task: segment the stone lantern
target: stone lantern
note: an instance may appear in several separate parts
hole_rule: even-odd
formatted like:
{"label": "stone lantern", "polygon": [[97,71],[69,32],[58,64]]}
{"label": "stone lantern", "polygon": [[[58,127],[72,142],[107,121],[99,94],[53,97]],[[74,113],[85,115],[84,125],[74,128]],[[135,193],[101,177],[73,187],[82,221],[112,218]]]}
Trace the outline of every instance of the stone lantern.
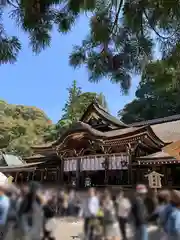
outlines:
{"label": "stone lantern", "polygon": [[86,177],[85,180],[85,187],[91,187],[91,178],[90,177]]}

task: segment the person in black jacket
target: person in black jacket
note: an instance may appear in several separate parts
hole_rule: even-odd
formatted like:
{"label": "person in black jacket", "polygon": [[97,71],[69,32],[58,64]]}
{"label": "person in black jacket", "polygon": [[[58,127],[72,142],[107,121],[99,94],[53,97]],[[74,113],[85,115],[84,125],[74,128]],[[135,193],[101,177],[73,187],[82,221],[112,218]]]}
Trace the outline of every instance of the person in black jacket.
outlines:
{"label": "person in black jacket", "polygon": [[146,206],[144,202],[145,198],[147,194],[147,189],[145,185],[141,184],[140,184],[136,186],[136,195],[132,202],[132,212],[134,220],[135,228],[135,240],[147,240],[148,238],[147,224],[147,220],[148,214]]}

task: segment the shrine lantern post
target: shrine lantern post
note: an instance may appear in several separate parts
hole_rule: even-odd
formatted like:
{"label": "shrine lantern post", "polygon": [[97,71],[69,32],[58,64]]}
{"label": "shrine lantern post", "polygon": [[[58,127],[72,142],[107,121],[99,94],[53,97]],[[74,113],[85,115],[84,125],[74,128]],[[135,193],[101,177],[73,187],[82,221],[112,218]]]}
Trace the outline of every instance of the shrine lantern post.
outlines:
{"label": "shrine lantern post", "polygon": [[156,193],[158,188],[159,190],[162,186],[161,182],[162,178],[164,175],[161,174],[157,172],[154,171],[150,172],[151,173],[145,175],[146,178],[147,176],[148,180],[149,188],[153,189]]}

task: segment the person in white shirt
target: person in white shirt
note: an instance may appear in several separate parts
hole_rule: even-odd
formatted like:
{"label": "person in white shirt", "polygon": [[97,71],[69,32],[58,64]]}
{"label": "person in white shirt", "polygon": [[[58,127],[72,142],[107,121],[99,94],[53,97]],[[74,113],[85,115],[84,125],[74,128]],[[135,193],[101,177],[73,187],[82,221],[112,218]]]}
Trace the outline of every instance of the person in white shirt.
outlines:
{"label": "person in white shirt", "polygon": [[119,223],[119,225],[123,238],[123,240],[127,240],[127,235],[126,231],[128,219],[131,211],[131,204],[128,198],[124,197],[124,193],[122,189],[121,189],[119,194],[116,200],[117,212],[118,219]]}
{"label": "person in white shirt", "polygon": [[84,219],[84,231],[86,237],[88,230],[89,225],[88,227],[89,222],[92,218],[96,217],[99,210],[99,200],[97,196],[96,197],[96,192],[94,188],[90,188],[88,192],[88,196],[83,203],[81,209],[80,213],[80,217],[83,217]]}

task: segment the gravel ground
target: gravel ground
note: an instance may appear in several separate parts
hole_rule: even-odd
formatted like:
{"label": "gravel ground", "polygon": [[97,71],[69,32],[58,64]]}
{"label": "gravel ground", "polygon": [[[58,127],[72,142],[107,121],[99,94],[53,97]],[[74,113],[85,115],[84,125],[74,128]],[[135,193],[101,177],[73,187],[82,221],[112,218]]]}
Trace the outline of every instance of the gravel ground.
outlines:
{"label": "gravel ground", "polygon": [[[64,240],[77,239],[77,240],[81,238],[80,236],[82,236],[82,232],[83,222],[81,221],[76,222],[74,221],[73,223],[72,219],[54,219],[49,222],[48,227],[49,229],[53,229],[54,236],[55,236],[57,240],[63,239]],[[151,226],[148,228],[149,232],[149,236],[150,236],[149,240],[154,240],[159,239],[158,232],[157,234],[157,229],[155,226]],[[129,239],[133,240],[132,233],[132,229],[131,231],[129,227],[128,231]]]}

